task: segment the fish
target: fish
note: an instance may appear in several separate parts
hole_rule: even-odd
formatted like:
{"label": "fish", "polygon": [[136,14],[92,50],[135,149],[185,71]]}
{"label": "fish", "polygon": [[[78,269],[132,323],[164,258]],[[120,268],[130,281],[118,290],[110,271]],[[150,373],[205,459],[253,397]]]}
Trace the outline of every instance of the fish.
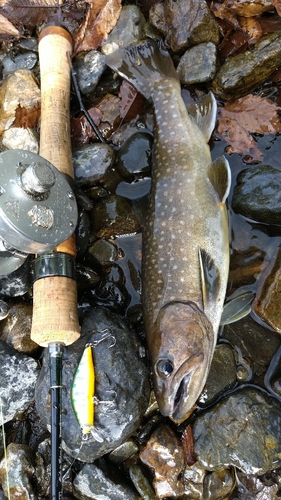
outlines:
{"label": "fish", "polygon": [[152,177],[148,206],[143,231],[142,268],[142,296],[144,324],[152,371],[154,389],[160,412],[176,422],[182,422],[192,410],[203,389],[209,372],[217,337],[225,297],[229,267],[229,240],[226,202],[231,182],[230,166],[224,156],[212,162],[208,143],[216,121],[216,101],[212,93],[207,94],[197,103],[187,109],[182,99],[180,82],[170,55],[162,43],[158,44],[156,40],[149,40],[108,54],[105,59],[107,65],[130,83],[153,105],[155,118]]}

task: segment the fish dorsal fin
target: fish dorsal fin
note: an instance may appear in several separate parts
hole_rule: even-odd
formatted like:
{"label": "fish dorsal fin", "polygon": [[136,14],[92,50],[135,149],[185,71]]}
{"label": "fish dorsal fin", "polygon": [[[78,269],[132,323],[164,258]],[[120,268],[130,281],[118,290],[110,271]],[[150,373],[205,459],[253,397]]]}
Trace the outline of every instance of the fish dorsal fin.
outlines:
{"label": "fish dorsal fin", "polygon": [[201,98],[197,103],[191,104],[188,107],[188,111],[191,116],[202,133],[206,143],[208,143],[215,126],[216,120],[217,108],[217,104],[214,96],[212,92],[210,92]]}
{"label": "fish dorsal fin", "polygon": [[225,203],[227,197],[229,193],[231,182],[231,173],[229,164],[225,157],[221,156],[210,164],[207,169],[207,175],[210,181],[218,196],[221,203]]}
{"label": "fish dorsal fin", "polygon": [[218,295],[220,287],[220,281],[219,272],[216,266],[212,257],[203,249],[199,249],[199,259],[201,279],[201,288],[203,300],[204,311],[210,303],[216,302]]}

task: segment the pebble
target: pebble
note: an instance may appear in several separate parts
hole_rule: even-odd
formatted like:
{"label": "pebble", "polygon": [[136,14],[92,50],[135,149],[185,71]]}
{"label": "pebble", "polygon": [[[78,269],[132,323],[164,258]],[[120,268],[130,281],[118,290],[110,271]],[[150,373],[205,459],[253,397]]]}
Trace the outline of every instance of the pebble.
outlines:
{"label": "pebble", "polygon": [[138,178],[151,174],[151,162],[153,139],[151,135],[143,132],[137,132],[126,141],[117,152],[117,168],[121,176],[126,179],[135,180]]}
{"label": "pebble", "polygon": [[81,52],[73,61],[73,67],[77,74],[77,79],[80,90],[82,94],[86,95],[90,94],[94,92],[98,84],[100,78],[106,66],[103,54],[96,50],[91,50],[87,52]]}
{"label": "pebble", "polygon": [[[32,256],[28,256],[26,259],[20,262],[20,267],[14,271],[10,273],[4,275],[0,275],[0,297],[4,298],[11,297],[16,297],[21,296],[28,292],[32,284],[31,268]],[[13,257],[11,261],[13,263]],[[10,256],[7,260],[9,261]]]}
{"label": "pebble", "polygon": [[[122,317],[101,307],[89,309],[82,317],[81,338],[72,345],[66,348],[63,357],[63,403],[62,429],[63,449],[73,457],[85,462],[92,462],[97,458],[111,451],[126,441],[138,427],[148,404],[150,391],[149,373],[141,354],[141,345],[133,329],[126,324]],[[92,436],[81,445],[81,432],[72,407],[70,394],[73,377],[86,343],[98,342],[93,350],[96,384],[96,396],[99,402],[95,406],[95,427],[103,442],[96,442]],[[49,404],[48,400],[49,384],[48,350],[46,349],[44,355],[43,365],[36,388],[36,408],[43,423],[47,428],[49,424]]]}
{"label": "pebble", "polygon": [[278,493],[278,485],[270,481],[268,485],[266,479],[261,478],[243,474],[243,472],[237,470],[237,474],[238,484],[237,490],[238,498],[252,499],[257,500],[278,500],[280,497]]}
{"label": "pebble", "polygon": [[231,389],[233,389],[237,381],[235,356],[233,349],[227,344],[221,344],[216,346],[213,357],[210,370],[204,389],[199,398],[198,403],[200,407],[205,407],[212,404],[223,394]]}
{"label": "pebble", "polygon": [[153,484],[156,495],[159,498],[172,497],[178,497],[184,493],[184,488],[179,476],[184,467],[184,455],[182,446],[173,430],[167,424],[162,424],[154,431],[145,447],[140,454],[140,460],[154,472],[154,479]]}
{"label": "pebble", "polygon": [[8,316],[9,312],[9,305],[5,301],[0,299],[0,320],[2,320],[6,318]]}
{"label": "pebble", "polygon": [[8,149],[20,149],[32,152],[38,154],[39,152],[39,138],[37,134],[34,129],[28,128],[17,127],[13,127],[3,132],[2,140],[2,144]]}
{"label": "pebble", "polygon": [[256,297],[253,303],[253,309],[257,316],[263,320],[267,324],[280,334],[281,332],[281,318],[280,301],[279,299],[281,291],[281,251],[279,246],[276,253],[272,258],[270,262],[263,272],[259,282]]}
{"label": "pebble", "polygon": [[107,38],[106,42],[102,43],[102,50],[103,54],[108,53],[108,46],[111,46],[111,52],[113,48],[117,49],[119,47],[126,47],[131,44],[139,42],[143,37],[143,28],[145,24],[145,19],[139,7],[135,5],[124,5],[120,13],[120,15],[116,25],[111,32]]}
{"label": "pebble", "polygon": [[264,391],[256,387],[246,386],[228,395],[225,399],[206,411],[197,418],[193,426],[195,452],[199,462],[206,469],[210,471],[220,470],[231,465],[236,467],[247,474],[261,475],[281,466],[281,434],[280,427],[281,415],[280,402],[275,398],[270,396]]}
{"label": "pebble", "polygon": [[191,84],[207,82],[214,78],[216,71],[216,47],[213,43],[209,42],[200,44],[186,51],[184,55],[181,58],[177,68],[177,73],[182,84],[192,85]]}
{"label": "pebble", "polygon": [[78,217],[78,221],[75,233],[76,235],[76,246],[77,258],[80,259],[85,253],[88,247],[89,242],[90,238],[91,228],[91,223],[89,215],[86,210],[83,209],[79,211]]}
{"label": "pebble", "polygon": [[[37,496],[35,494],[33,486],[33,478],[35,471],[35,461],[31,450],[27,445],[12,443],[7,446],[7,463],[4,458],[0,463],[0,482],[7,498],[11,498],[25,500],[37,500]],[[8,483],[7,480],[7,468],[8,470]]]}
{"label": "pebble", "polygon": [[4,75],[8,75],[20,69],[26,68],[25,69],[31,70],[37,65],[38,61],[38,56],[39,55],[34,52],[26,52],[22,54],[19,54],[13,57],[9,56],[5,56],[2,61],[2,62],[4,69]]}
{"label": "pebble", "polygon": [[127,486],[121,486],[120,481],[116,482],[111,479],[106,472],[104,472],[94,464],[86,464],[76,477],[73,483],[73,492],[76,498],[80,500],[134,500],[139,500],[139,496],[131,489]]}
{"label": "pebble", "polygon": [[130,299],[126,285],[124,273],[121,267],[117,264],[113,264],[110,268],[108,268],[106,273],[103,274],[99,285],[95,291],[95,303],[98,305],[104,305],[108,307],[112,310],[123,314],[128,306]]}
{"label": "pebble", "polygon": [[184,494],[185,492],[184,500],[203,500],[203,482],[206,472],[206,471],[197,461],[194,465],[190,466],[186,465],[183,472],[183,476]]}
{"label": "pebble", "polygon": [[224,469],[219,471],[215,471],[205,476],[203,484],[203,499],[214,500],[222,500],[228,498],[234,489],[236,484],[236,480],[235,473],[233,467],[228,469]]}
{"label": "pebble", "polygon": [[139,451],[139,448],[137,444],[134,439],[129,439],[129,440],[122,444],[118,447],[113,450],[109,455],[109,457],[110,461],[117,464],[122,462],[126,460],[135,454]]}
{"label": "pebble", "polygon": [[118,253],[116,246],[109,241],[103,238],[99,239],[90,246],[89,247],[87,252],[86,259],[88,261],[93,265],[99,265],[105,267],[111,266],[113,262],[117,259]]}
{"label": "pebble", "polygon": [[113,194],[102,198],[95,203],[91,212],[93,224],[93,232],[96,237],[101,238],[108,238],[123,235],[127,235],[133,233],[137,233],[141,231],[141,227],[139,222],[133,211],[131,202],[127,199]]}
{"label": "pebble", "polygon": [[84,188],[88,188],[104,181],[105,177],[109,174],[115,158],[114,152],[110,146],[106,144],[95,143],[75,151],[72,156],[75,179],[78,185]]}
{"label": "pebble", "polygon": [[149,16],[151,24],[165,35],[165,42],[175,53],[184,51],[191,46],[198,45],[205,42],[210,42],[216,45],[219,43],[219,29],[215,19],[209,9],[205,0],[194,0],[191,2],[183,2],[180,0],[164,0],[163,3],[154,5],[149,12]]}
{"label": "pebble", "polygon": [[38,345],[30,339],[32,316],[32,312],[33,308],[31,303],[17,302],[10,306],[6,319],[3,320],[0,325],[0,330],[1,340],[6,342],[19,352],[25,353],[33,356],[38,350]]}
{"label": "pebble", "polygon": [[242,97],[255,89],[269,78],[269,77],[281,63],[281,31],[276,31],[275,33],[271,33],[264,36],[256,43],[254,47],[242,54],[238,54],[231,57],[223,64],[217,73],[212,83],[212,90],[218,99],[231,100]]}
{"label": "pebble", "polygon": [[139,493],[141,495],[141,499],[144,500],[157,500],[157,498],[154,493],[153,489],[150,484],[146,476],[144,469],[140,466],[136,464],[133,464],[129,469],[129,471],[130,477],[136,489]]}
{"label": "pebble", "polygon": [[3,417],[3,423],[8,422],[16,417],[27,409],[30,404],[34,399],[34,391],[39,372],[39,368],[37,362],[30,357],[18,352],[3,341],[0,341],[0,389]]}
{"label": "pebble", "polygon": [[30,110],[35,107],[38,107],[41,100],[40,90],[36,78],[31,70],[23,69],[19,69],[7,78],[0,89],[0,135],[13,124],[15,117],[16,108],[20,105],[23,108]]}
{"label": "pebble", "polygon": [[232,205],[233,210],[237,213],[260,223],[274,225],[281,225],[281,171],[268,165],[258,165],[249,167],[239,173],[233,194]]}

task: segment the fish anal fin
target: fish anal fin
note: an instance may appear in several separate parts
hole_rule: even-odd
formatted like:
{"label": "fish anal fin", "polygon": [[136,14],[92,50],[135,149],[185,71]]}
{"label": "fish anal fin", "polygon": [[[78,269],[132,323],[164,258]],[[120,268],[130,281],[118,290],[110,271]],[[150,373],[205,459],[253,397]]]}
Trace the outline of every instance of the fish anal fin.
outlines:
{"label": "fish anal fin", "polygon": [[188,106],[188,112],[202,133],[206,143],[208,143],[215,126],[216,120],[217,108],[217,104],[214,95],[210,92],[204,96],[197,102]]}
{"label": "fish anal fin", "polygon": [[207,175],[212,185],[218,196],[221,203],[225,203],[229,193],[231,184],[231,173],[229,164],[225,157],[222,156],[217,159],[211,163],[207,169]]}
{"label": "fish anal fin", "polygon": [[200,248],[199,251],[199,258],[201,281],[201,288],[203,300],[204,311],[210,303],[215,303],[218,297],[220,288],[220,280],[219,271],[217,268],[213,259],[205,250]]}

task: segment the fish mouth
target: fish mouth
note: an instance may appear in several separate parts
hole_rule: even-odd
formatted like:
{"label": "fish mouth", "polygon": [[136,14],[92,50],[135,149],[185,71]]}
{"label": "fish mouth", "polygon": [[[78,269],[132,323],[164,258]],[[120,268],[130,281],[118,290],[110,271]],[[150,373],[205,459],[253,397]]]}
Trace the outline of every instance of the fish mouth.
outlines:
{"label": "fish mouth", "polygon": [[182,421],[187,415],[192,408],[200,394],[204,386],[206,377],[204,374],[205,370],[204,355],[201,353],[184,362],[174,375],[173,380],[173,385],[176,385],[174,393],[171,411],[169,416],[175,421]]}

